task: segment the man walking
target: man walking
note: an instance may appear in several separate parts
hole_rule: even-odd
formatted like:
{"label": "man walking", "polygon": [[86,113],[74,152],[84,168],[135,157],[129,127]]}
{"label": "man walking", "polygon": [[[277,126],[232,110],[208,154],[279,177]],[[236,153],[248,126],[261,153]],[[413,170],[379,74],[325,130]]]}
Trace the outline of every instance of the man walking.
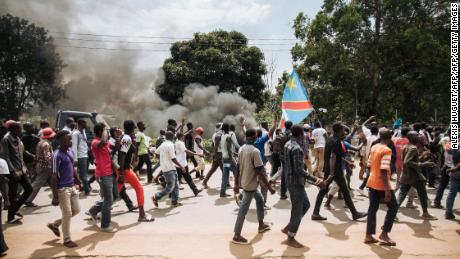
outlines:
{"label": "man walking", "polygon": [[153,175],[152,166],[148,149],[150,145],[149,141],[144,132],[146,128],[144,122],[140,121],[137,123],[138,131],[136,134],[136,139],[138,150],[138,163],[134,171],[139,173],[139,175],[142,169],[144,164],[146,164],[147,168],[147,183],[151,183],[153,179]]}
{"label": "man walking", "polygon": [[422,167],[433,167],[435,163],[429,162],[420,162],[417,147],[417,143],[419,140],[419,133],[414,131],[410,131],[407,135],[409,142],[403,149],[403,171],[400,179],[401,183],[399,194],[397,200],[398,206],[402,206],[401,205],[408,193],[413,186],[417,191],[423,211],[422,218],[426,220],[436,220],[437,218],[429,214],[428,209],[428,198],[426,188],[426,179],[422,173]]}
{"label": "man walking", "polygon": [[259,223],[258,232],[262,233],[270,230],[270,226],[263,222],[264,216],[264,201],[261,193],[258,188],[259,182],[267,187],[272,195],[276,191],[269,185],[259,150],[254,145],[256,138],[256,131],[253,129],[248,129],[245,134],[247,143],[240,148],[238,156],[238,165],[239,173],[236,174],[234,186],[235,195],[240,193],[240,186],[242,190],[242,200],[241,200],[238,214],[234,229],[234,236],[232,240],[233,243],[246,245],[249,241],[241,235],[243,224],[253,198],[256,200],[257,218]]}
{"label": "man walking", "polygon": [[196,197],[202,190],[203,189],[197,189],[197,188],[192,178],[188,168],[187,155],[193,156],[197,155],[197,154],[187,149],[184,143],[184,134],[182,133],[178,133],[176,134],[177,138],[175,145],[175,151],[177,160],[182,166],[185,170],[183,172],[180,167],[176,167],[177,172],[178,176],[181,175],[189,186],[193,192]]}
{"label": "man walking", "polygon": [[216,126],[216,130],[212,137],[213,146],[212,157],[212,164],[210,169],[206,175],[205,178],[202,183],[204,188],[207,189],[208,187],[207,183],[216,170],[219,168],[223,171],[222,156],[221,145],[220,145],[222,133],[221,127],[223,123],[217,123]]}
{"label": "man walking", "polygon": [[114,179],[111,156],[110,153],[110,144],[108,141],[108,136],[104,123],[97,123],[94,127],[95,138],[94,138],[91,145],[96,164],[95,176],[100,186],[100,191],[102,200],[97,202],[89,211],[94,222],[98,223],[96,216],[99,212],[102,212],[101,223],[101,231],[106,232],[115,232],[116,230],[111,223],[111,208],[113,201],[113,187]]}
{"label": "man walking", "polygon": [[74,164],[78,167],[78,173],[83,185],[83,190],[86,196],[90,194],[90,187],[88,181],[88,150],[89,152],[86,133],[86,127],[87,127],[85,119],[78,119],[77,124],[77,129],[72,132],[72,148],[75,156],[74,160]]}
{"label": "man walking", "polygon": [[[19,212],[20,209],[32,192],[33,189],[28,175],[26,169],[23,158],[24,146],[19,137],[21,133],[20,123],[11,120],[6,122],[6,126],[9,132],[4,136],[1,142],[1,157],[7,162],[10,173],[9,176],[9,197],[10,205],[8,212],[7,223],[18,223],[23,216]],[[17,198],[19,185],[21,185],[24,191],[21,196]],[[18,218],[14,217],[18,216]]]}
{"label": "man walking", "polygon": [[59,205],[62,213],[61,219],[57,220],[53,223],[49,223],[47,226],[58,238],[60,235],[59,226],[62,226],[64,246],[71,248],[77,247],[76,243],[71,240],[70,231],[71,218],[78,214],[80,212],[80,208],[78,200],[78,192],[75,186],[80,184],[79,178],[74,169],[73,163],[74,161],[74,155],[72,149],[71,136],[68,131],[59,131],[56,137],[59,142],[59,149],[54,152],[53,159],[53,172],[51,184],[53,196],[52,205],[56,206]]}
{"label": "man walking", "polygon": [[292,205],[290,218],[289,222],[282,232],[288,235],[288,239],[282,243],[292,247],[299,248],[304,246],[294,239],[303,217],[307,212],[310,206],[307,194],[305,190],[305,182],[308,181],[318,186],[324,187],[325,183],[320,179],[305,172],[303,144],[305,139],[302,127],[295,125],[291,129],[292,133],[292,137],[286,144],[284,148],[284,154],[283,172],[285,175],[287,188],[289,192]]}
{"label": "man walking", "polygon": [[33,189],[32,193],[28,198],[25,204],[29,207],[34,207],[38,206],[34,204],[33,201],[41,188],[45,185],[46,182],[50,183],[52,172],[52,152],[51,142],[56,135],[54,131],[50,128],[43,129],[41,139],[37,146],[36,157],[37,163],[36,167],[37,171],[36,177],[32,185]]}
{"label": "man walking", "polygon": [[392,228],[397,213],[398,207],[394,191],[391,185],[391,171],[390,167],[392,150],[388,146],[391,140],[391,132],[385,128],[381,128],[379,132],[380,138],[380,143],[375,144],[371,149],[368,165],[370,173],[367,183],[367,187],[369,188],[369,207],[368,212],[366,236],[364,240],[366,244],[379,242],[373,236],[376,232],[376,214],[379,208],[379,204],[382,198],[387,205],[388,209],[386,215],[381,235],[379,237],[381,245],[394,246],[396,244],[388,235]]}
{"label": "man walking", "polygon": [[312,137],[314,141],[314,145],[313,152],[315,159],[316,163],[314,171],[314,175],[318,177],[323,177],[324,155],[325,146],[327,137],[327,133],[325,129],[322,127],[320,122],[316,122],[314,126],[315,126],[315,128],[312,132]]}
{"label": "man walking", "polygon": [[[367,216],[367,213],[359,212],[357,211],[351,198],[349,190],[342,169],[342,162],[345,152],[341,141],[345,136],[344,126],[339,121],[333,125],[333,135],[327,139],[325,148],[324,175],[327,185],[329,185],[333,179],[339,187],[346,204],[352,214],[353,221]],[[328,187],[320,189],[316,199],[314,211],[312,216],[312,220],[326,220],[327,218],[321,216],[320,213],[321,204],[325,195],[328,193]]]}
{"label": "man walking", "polygon": [[183,205],[178,202],[179,197],[178,174],[177,176],[176,165],[181,171],[185,172],[185,168],[180,164],[176,158],[174,143],[173,144],[174,137],[174,133],[171,131],[166,131],[166,139],[156,151],[155,154],[159,155],[161,172],[162,170],[166,183],[166,188],[159,192],[155,194],[152,198],[155,207],[158,207],[158,201],[166,195],[171,193],[171,198],[172,206],[176,207]]}

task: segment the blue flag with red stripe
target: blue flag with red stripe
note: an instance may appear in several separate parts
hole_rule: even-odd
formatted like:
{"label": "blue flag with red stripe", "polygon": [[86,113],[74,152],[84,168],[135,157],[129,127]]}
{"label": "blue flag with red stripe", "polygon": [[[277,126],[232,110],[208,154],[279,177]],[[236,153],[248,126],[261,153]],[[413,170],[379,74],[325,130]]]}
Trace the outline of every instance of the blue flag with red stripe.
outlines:
{"label": "blue flag with red stripe", "polygon": [[284,122],[289,120],[296,124],[300,123],[303,120],[313,111],[313,107],[310,101],[308,93],[297,73],[293,70],[290,75],[285,87],[282,100],[282,112],[281,127],[284,127]]}

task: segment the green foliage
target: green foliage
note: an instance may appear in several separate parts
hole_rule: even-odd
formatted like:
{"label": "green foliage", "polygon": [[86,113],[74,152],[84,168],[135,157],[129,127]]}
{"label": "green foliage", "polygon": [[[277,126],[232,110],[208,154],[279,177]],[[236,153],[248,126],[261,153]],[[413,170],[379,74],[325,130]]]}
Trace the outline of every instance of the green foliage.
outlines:
{"label": "green foliage", "polygon": [[193,40],[177,42],[171,46],[171,58],[166,59],[163,65],[163,69],[165,73],[165,83],[157,87],[156,90],[162,98],[172,103],[179,103],[185,87],[191,83],[200,83],[206,86],[215,85],[219,86],[219,92],[236,92],[246,99],[257,104],[260,108],[263,103],[263,93],[265,86],[262,77],[266,72],[266,68],[263,62],[264,55],[258,47],[248,47],[247,43],[247,39],[242,33],[234,31],[229,32],[220,30],[208,33],[195,33]]}
{"label": "green foliage", "polygon": [[328,109],[328,117],[333,118],[340,115],[351,120],[356,113],[367,116],[377,114],[381,120],[391,120],[396,112],[406,121],[431,120],[436,108],[439,119],[448,123],[449,105],[449,10],[447,1],[423,0],[381,0],[361,1],[325,0],[321,11],[311,20],[301,12],[294,21],[295,36],[303,42],[292,48],[293,60],[298,63],[297,70],[300,75],[307,83],[310,95],[315,108],[324,107]]}
{"label": "green foliage", "polygon": [[6,14],[0,17],[0,117],[18,119],[23,112],[35,105],[37,105],[42,108],[55,104],[63,96],[64,92],[62,86],[60,73],[63,67],[60,56],[56,53],[52,38],[48,36],[45,29],[28,23],[26,20]]}

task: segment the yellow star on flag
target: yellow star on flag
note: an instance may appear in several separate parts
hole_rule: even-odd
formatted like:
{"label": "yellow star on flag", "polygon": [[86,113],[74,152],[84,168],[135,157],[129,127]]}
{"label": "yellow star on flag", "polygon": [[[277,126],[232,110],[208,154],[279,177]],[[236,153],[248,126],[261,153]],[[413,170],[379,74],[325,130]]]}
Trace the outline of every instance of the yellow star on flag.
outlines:
{"label": "yellow star on flag", "polygon": [[292,78],[289,78],[288,82],[288,86],[291,91],[296,87],[296,85],[294,79],[295,78],[290,77]]}

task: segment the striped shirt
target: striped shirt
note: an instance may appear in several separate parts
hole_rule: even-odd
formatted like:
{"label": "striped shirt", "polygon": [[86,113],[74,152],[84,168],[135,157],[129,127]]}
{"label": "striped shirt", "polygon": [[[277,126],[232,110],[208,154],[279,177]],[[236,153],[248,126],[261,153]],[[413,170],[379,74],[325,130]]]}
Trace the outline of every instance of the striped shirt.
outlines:
{"label": "striped shirt", "polygon": [[[383,144],[379,143],[372,146],[369,157],[368,165],[370,165],[370,175],[368,180],[367,187],[377,190],[386,191],[385,184],[382,180],[381,175],[381,171],[385,170],[387,174],[388,183],[391,176],[391,172],[390,168],[392,151],[389,147]],[[389,189],[392,189],[391,184]]]}

